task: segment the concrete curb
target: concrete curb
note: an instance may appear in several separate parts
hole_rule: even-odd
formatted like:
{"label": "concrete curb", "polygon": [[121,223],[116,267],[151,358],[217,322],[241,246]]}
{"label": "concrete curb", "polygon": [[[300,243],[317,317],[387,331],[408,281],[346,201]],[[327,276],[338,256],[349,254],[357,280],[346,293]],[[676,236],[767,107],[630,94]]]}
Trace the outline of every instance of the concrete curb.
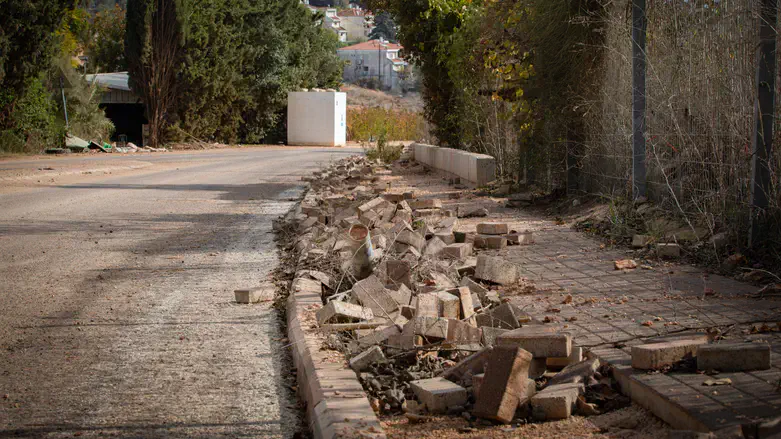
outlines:
{"label": "concrete curb", "polygon": [[325,338],[311,329],[314,324],[314,312],[322,306],[321,293],[298,283],[298,278],[294,281],[287,303],[287,313],[288,335],[292,348],[293,362],[297,369],[297,378],[299,394],[306,403],[307,420],[315,438],[365,438],[382,439],[386,437],[381,425],[370,405],[366,394],[354,371],[345,366],[346,360],[342,354],[338,352],[338,358],[334,358],[335,351],[323,352],[321,348]]}
{"label": "concrete curb", "polygon": [[411,148],[414,160],[440,170],[450,173],[479,186],[484,185],[496,179],[496,162],[494,157],[487,155],[417,143],[412,143]]}

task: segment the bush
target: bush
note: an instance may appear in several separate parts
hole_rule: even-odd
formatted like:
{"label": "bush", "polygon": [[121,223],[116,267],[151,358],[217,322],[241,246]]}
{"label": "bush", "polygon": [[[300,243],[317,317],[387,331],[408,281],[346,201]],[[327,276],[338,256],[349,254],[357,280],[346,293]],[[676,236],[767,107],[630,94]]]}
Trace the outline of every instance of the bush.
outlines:
{"label": "bush", "polygon": [[371,160],[375,160],[379,159],[385,163],[392,163],[400,158],[404,147],[403,145],[388,145],[387,140],[387,129],[382,129],[379,134],[376,147],[372,148],[365,148],[365,155]]}
{"label": "bush", "polygon": [[[31,78],[25,88],[24,94],[16,101],[11,118],[11,128],[3,131],[0,135],[0,147],[4,152],[19,153],[37,153],[48,147],[57,146],[64,134],[62,123],[57,122],[56,111],[56,105],[41,78]],[[9,96],[0,96],[0,100],[9,100]]]}
{"label": "bush", "polygon": [[425,136],[425,122],[421,114],[411,111],[388,109],[377,107],[348,110],[347,121],[347,131],[348,139],[354,141],[375,141],[382,134],[387,141],[400,141],[419,140]]}

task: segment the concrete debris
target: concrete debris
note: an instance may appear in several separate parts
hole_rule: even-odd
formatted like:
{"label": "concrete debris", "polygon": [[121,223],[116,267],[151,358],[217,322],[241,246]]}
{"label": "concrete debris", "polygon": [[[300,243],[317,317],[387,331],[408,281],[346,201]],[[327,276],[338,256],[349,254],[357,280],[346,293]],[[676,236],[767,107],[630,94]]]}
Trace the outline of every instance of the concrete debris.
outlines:
{"label": "concrete debris", "polygon": [[398,304],[390,293],[374,274],[364,279],[354,284],[353,289],[353,293],[360,303],[369,308],[378,316],[388,316],[398,309]]}
{"label": "concrete debris", "polygon": [[457,407],[462,407],[467,403],[468,395],[466,389],[454,383],[443,378],[431,378],[409,382],[410,386],[415,395],[430,413],[446,413],[450,408]]}
{"label": "concrete debris", "polygon": [[528,370],[532,355],[528,352],[519,348],[499,347],[492,350],[486,363],[485,377],[480,386],[480,392],[475,404],[473,412],[475,416],[507,423],[511,422],[520,403],[530,397],[527,393]]}
{"label": "concrete debris", "polygon": [[528,351],[535,357],[543,358],[550,357],[568,357],[571,352],[571,336],[567,333],[560,333],[553,327],[537,325],[529,325],[502,334],[497,337],[497,345],[502,346],[514,346],[522,348]]}
{"label": "concrete debris", "polygon": [[352,358],[349,363],[351,368],[357,372],[361,372],[369,368],[371,365],[383,362],[386,360],[385,356],[379,346],[374,346]]}
{"label": "concrete debris", "polygon": [[476,229],[478,234],[487,235],[505,235],[509,233],[509,228],[508,224],[504,223],[479,223]]}
{"label": "concrete debris", "polygon": [[769,344],[763,342],[761,343],[725,343],[701,345],[697,347],[697,369],[704,371],[736,372],[741,371],[766,370],[771,368],[771,350]]}
{"label": "concrete debris", "polygon": [[692,338],[690,339],[680,339],[667,342],[656,343],[633,346],[631,349],[632,367],[636,369],[647,370],[655,370],[667,366],[685,359],[695,357],[699,346],[707,344],[707,340],[700,338]]}
{"label": "concrete debris", "polygon": [[575,383],[588,382],[588,379],[596,373],[600,365],[599,360],[595,358],[596,359],[588,359],[568,366],[554,376],[549,382],[550,385],[569,383]]}
{"label": "concrete debris", "polygon": [[659,257],[666,258],[679,258],[681,254],[680,246],[675,243],[661,243],[657,245],[657,250]]}
{"label": "concrete debris", "polygon": [[519,278],[518,269],[514,264],[510,263],[499,257],[494,257],[483,255],[477,257],[477,263],[475,273],[475,278],[502,285],[508,285],[516,283]]}
{"label": "concrete debris", "polygon": [[550,385],[531,398],[532,411],[534,418],[541,421],[548,420],[552,420],[565,419],[571,416],[576,406],[578,397],[584,392],[584,385],[579,383],[570,383],[566,384]]}
{"label": "concrete debris", "polygon": [[365,308],[359,305],[337,301],[332,301],[316,311],[316,317],[319,325],[327,323],[349,322],[359,320],[370,320],[374,318],[374,314],[370,308]]}

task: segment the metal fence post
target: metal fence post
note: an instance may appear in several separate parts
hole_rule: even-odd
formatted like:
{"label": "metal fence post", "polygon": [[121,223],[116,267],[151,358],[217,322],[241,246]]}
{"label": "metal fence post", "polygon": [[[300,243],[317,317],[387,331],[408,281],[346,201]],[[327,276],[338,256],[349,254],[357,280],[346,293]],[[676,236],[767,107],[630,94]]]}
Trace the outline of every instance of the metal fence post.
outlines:
{"label": "metal fence post", "polygon": [[632,61],[633,77],[633,92],[632,127],[633,131],[632,142],[633,157],[632,164],[633,176],[632,195],[634,200],[646,196],[646,57],[646,31],[647,27],[646,12],[646,0],[632,0],[632,43],[633,55]]}
{"label": "metal fence post", "polygon": [[771,188],[771,178],[769,160],[772,155],[773,126],[775,106],[774,102],[776,59],[776,46],[778,6],[778,0],[762,0],[760,24],[760,44],[757,50],[757,70],[756,77],[757,97],[754,108],[755,129],[752,136],[753,150],[751,177],[751,210],[749,240],[749,247],[761,240],[767,225],[765,212],[768,206],[768,194]]}

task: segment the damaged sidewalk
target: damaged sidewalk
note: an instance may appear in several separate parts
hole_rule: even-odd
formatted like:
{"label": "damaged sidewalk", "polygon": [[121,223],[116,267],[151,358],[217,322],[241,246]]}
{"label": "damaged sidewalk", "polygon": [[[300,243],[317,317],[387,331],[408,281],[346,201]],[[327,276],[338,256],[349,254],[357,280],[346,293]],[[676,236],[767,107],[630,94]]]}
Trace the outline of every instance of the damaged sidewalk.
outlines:
{"label": "damaged sidewalk", "polygon": [[[607,249],[574,231],[503,206],[506,200],[481,197],[455,179],[431,174],[428,169],[411,161],[389,166],[352,156],[307,178],[313,187],[290,222],[277,227],[290,235],[297,281],[321,293],[310,329],[319,333],[325,348],[341,351],[363,386],[372,409],[380,415],[403,415],[412,426],[442,415],[459,417],[472,429],[504,424],[516,425],[595,415],[628,406],[631,398],[678,429],[720,433],[741,431],[742,437],[767,437],[773,410],[781,410],[781,389],[773,389],[773,379],[781,383],[778,357],[781,329],[769,326],[779,321],[779,301],[770,306],[749,298],[702,298],[680,286],[700,286],[702,275],[690,267],[679,268],[668,262],[621,263],[628,255]],[[699,405],[690,407],[654,387],[658,377],[670,377],[678,388],[697,388]],[[727,385],[731,391],[768,393],[745,401],[765,408],[740,417],[742,408],[712,394]],[[708,282],[723,284],[725,295],[751,288],[723,278]],[[715,423],[704,422],[716,408],[727,410]],[[747,300],[755,316],[735,305]],[[711,377],[716,386],[694,383]],[[710,405],[697,414],[705,397]]]}

